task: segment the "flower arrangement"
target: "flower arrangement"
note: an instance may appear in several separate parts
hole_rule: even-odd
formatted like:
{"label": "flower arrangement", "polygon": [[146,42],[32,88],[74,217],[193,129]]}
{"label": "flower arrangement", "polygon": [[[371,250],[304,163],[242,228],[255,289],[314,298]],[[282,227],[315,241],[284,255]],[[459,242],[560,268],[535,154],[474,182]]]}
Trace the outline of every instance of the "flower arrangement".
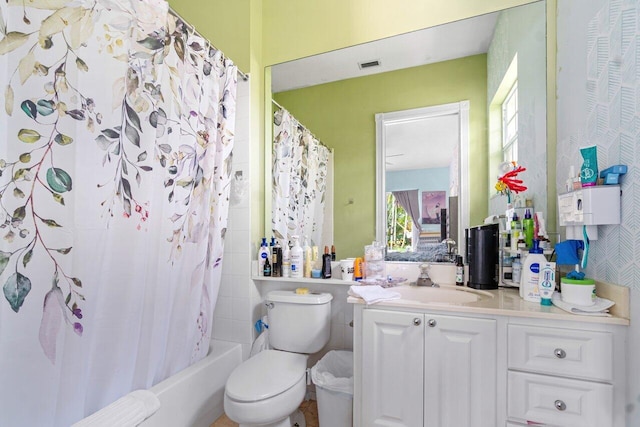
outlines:
{"label": "flower arrangement", "polygon": [[523,181],[517,177],[520,172],[527,171],[523,166],[518,166],[516,162],[508,162],[501,164],[500,169],[503,173],[498,179],[495,185],[495,188],[499,195],[506,195],[508,203],[511,203],[511,193],[513,192],[517,193],[526,191],[527,187],[523,185]]}

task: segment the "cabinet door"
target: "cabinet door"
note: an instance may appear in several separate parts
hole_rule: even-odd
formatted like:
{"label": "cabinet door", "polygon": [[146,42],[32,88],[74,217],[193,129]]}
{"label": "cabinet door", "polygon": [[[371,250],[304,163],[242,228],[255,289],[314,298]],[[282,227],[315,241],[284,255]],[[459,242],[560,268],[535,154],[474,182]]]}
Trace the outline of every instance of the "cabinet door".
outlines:
{"label": "cabinet door", "polygon": [[366,309],[363,314],[362,379],[362,426],[374,426],[413,427],[422,426],[423,422],[422,404],[423,400],[423,381],[424,315],[411,313]]}
{"label": "cabinet door", "polygon": [[496,321],[492,319],[479,319],[425,314],[425,376],[424,427],[459,427],[463,426],[484,427],[496,427]]}

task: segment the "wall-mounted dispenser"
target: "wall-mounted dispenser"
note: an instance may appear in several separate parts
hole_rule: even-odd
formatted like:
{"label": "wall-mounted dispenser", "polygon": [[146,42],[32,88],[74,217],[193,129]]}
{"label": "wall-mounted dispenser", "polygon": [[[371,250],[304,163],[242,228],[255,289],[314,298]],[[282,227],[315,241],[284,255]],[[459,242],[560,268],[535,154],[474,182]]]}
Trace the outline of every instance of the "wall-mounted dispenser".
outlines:
{"label": "wall-mounted dispenser", "polygon": [[607,185],[586,187],[567,193],[558,196],[559,226],[566,226],[566,239],[583,240],[583,226],[585,226],[590,240],[597,240],[598,236],[597,225],[620,224],[620,204],[621,191],[620,186]]}

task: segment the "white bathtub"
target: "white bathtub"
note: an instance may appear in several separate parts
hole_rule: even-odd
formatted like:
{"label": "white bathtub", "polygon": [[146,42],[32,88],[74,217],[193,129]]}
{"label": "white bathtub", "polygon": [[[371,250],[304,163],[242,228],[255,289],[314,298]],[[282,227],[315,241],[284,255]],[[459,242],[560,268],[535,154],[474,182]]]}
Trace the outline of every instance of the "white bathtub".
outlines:
{"label": "white bathtub", "polygon": [[224,341],[212,340],[207,357],[150,388],[158,397],[161,404],[160,409],[139,426],[146,427],[208,427],[219,417],[224,413],[223,406],[224,389],[226,381],[233,369],[242,362],[242,349],[240,344]]}

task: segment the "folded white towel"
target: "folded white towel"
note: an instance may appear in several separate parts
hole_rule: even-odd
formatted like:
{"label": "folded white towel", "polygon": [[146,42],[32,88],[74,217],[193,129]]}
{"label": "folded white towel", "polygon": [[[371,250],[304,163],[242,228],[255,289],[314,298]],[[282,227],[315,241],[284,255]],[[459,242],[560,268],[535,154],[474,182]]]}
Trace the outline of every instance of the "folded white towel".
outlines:
{"label": "folded white towel", "polygon": [[563,301],[560,294],[554,293],[552,297],[553,306],[554,305],[570,313],[575,314],[591,316],[611,317],[607,310],[616,303],[615,302],[602,298],[596,297],[596,303],[592,306],[581,306],[568,303]]}
{"label": "folded white towel", "polygon": [[402,298],[400,293],[383,288],[379,285],[364,286],[358,285],[351,285],[348,293],[349,295],[361,298],[368,304],[373,304],[378,302],[398,299]]}
{"label": "folded white towel", "polygon": [[72,425],[72,427],[135,427],[158,410],[160,406],[160,402],[157,396],[153,392],[146,390],[136,390],[122,397],[114,402]]}

